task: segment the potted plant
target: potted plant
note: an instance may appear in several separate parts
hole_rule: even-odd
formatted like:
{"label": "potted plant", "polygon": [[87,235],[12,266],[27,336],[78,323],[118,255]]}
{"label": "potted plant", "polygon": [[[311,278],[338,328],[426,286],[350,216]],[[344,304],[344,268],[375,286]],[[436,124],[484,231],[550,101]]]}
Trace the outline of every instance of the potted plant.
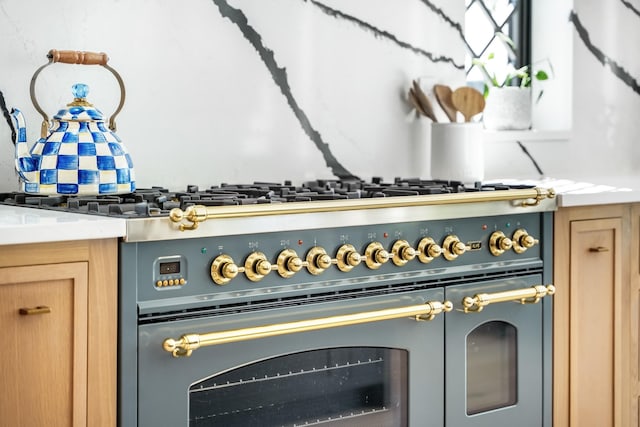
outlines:
{"label": "potted plant", "polygon": [[[531,90],[532,80],[544,81],[549,79],[549,75],[545,70],[539,69],[531,74],[531,66],[526,65],[516,69],[512,64],[507,64],[506,68],[495,70],[492,66],[491,60],[494,59],[494,53],[490,53],[485,61],[478,58],[473,59],[473,64],[479,67],[485,77],[484,90],[484,95],[486,99],[486,104],[483,114],[483,121],[485,129],[498,130],[518,130],[529,129],[531,125],[532,94]],[[515,49],[513,41],[503,33],[499,32],[495,35]],[[536,104],[544,93],[541,89],[536,96],[535,100]],[[550,70],[551,64],[547,63]]]}

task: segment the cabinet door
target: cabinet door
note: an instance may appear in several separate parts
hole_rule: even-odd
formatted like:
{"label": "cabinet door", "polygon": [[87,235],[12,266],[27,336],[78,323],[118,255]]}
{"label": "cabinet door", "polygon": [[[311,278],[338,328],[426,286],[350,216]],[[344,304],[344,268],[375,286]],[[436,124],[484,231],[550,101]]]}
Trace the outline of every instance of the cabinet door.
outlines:
{"label": "cabinet door", "polygon": [[0,356],[0,376],[2,380],[3,392],[0,402],[0,426],[86,426],[87,344],[87,289],[88,267],[86,262],[0,268],[0,342],[4,343]]}
{"label": "cabinet door", "polygon": [[571,221],[570,256],[570,362],[570,418],[572,427],[587,426],[620,426],[620,397],[616,391],[620,389],[621,362],[622,304],[622,267],[621,240],[622,220],[618,218],[577,221]]}

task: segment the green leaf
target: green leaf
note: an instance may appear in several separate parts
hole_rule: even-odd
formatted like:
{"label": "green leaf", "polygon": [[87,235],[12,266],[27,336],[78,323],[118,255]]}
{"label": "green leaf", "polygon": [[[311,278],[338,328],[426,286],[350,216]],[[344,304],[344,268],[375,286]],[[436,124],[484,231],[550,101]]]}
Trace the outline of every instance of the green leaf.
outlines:
{"label": "green leaf", "polygon": [[545,71],[541,70],[537,72],[536,71],[535,78],[538,80],[543,81],[548,79],[549,77],[548,75]]}

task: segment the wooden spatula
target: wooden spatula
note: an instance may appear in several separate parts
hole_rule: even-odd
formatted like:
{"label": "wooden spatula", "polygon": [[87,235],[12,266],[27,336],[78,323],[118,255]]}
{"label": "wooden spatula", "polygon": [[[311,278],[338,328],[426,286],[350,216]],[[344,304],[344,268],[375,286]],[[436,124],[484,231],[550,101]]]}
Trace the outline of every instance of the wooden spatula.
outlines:
{"label": "wooden spatula", "polygon": [[427,113],[423,110],[421,105],[417,99],[417,97],[415,93],[411,87],[409,90],[408,97],[410,102],[418,114],[423,114],[421,115],[427,116]]}
{"label": "wooden spatula", "polygon": [[450,87],[446,85],[436,84],[433,89],[434,89],[435,96],[438,103],[445,113],[451,122],[457,122],[457,110],[453,104],[452,99],[452,91]]}
{"label": "wooden spatula", "polygon": [[477,90],[471,87],[464,86],[457,89],[452,93],[452,102],[455,108],[462,113],[465,119],[465,122],[470,122],[472,117],[482,112],[485,106],[485,101],[483,95]]}
{"label": "wooden spatula", "polygon": [[438,121],[433,110],[432,105],[429,99],[426,95],[422,90],[420,86],[416,80],[413,80],[412,85],[413,92],[425,115],[430,118],[434,122]]}

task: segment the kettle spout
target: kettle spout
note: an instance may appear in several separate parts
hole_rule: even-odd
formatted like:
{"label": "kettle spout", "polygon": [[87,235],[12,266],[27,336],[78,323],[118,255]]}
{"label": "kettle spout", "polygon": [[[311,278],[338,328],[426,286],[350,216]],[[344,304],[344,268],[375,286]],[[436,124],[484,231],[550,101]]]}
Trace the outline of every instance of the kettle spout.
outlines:
{"label": "kettle spout", "polygon": [[24,173],[33,172],[37,170],[36,162],[31,155],[27,144],[26,125],[25,119],[22,113],[19,109],[13,108],[11,114],[15,124],[17,137],[15,143],[15,163],[17,172],[23,180],[28,181]]}
{"label": "kettle spout", "polygon": [[27,143],[26,136],[26,122],[24,117],[21,111],[14,107],[11,111],[11,115],[14,121],[15,126],[17,131],[17,139],[16,143],[21,142]]}

